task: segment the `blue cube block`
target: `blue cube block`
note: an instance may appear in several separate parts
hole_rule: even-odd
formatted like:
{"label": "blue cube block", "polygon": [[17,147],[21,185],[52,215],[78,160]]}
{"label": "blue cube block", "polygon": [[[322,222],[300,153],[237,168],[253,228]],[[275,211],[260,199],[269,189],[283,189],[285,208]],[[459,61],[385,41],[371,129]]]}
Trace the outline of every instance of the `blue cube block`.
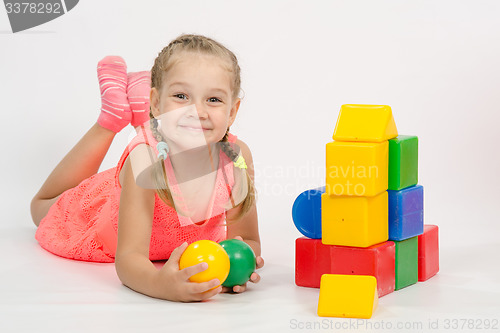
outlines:
{"label": "blue cube block", "polygon": [[298,196],[295,201],[292,208],[292,215],[293,221],[298,230],[306,237],[314,239],[322,239],[321,196],[325,191],[325,186],[322,187],[305,191]]}
{"label": "blue cube block", "polygon": [[416,185],[397,191],[388,190],[389,200],[389,240],[401,241],[410,238],[423,234],[423,187],[420,185]]}

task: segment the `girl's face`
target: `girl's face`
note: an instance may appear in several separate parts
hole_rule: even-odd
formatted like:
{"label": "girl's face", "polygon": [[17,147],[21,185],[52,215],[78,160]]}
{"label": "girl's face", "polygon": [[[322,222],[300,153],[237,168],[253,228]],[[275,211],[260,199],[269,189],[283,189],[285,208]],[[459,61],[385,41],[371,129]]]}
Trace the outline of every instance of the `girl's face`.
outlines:
{"label": "girl's face", "polygon": [[181,146],[185,149],[193,148],[200,145],[218,142],[222,139],[227,129],[234,122],[240,103],[240,98],[233,101],[231,88],[232,74],[227,69],[227,64],[216,56],[187,52],[183,52],[176,55],[172,66],[163,76],[163,84],[160,92],[155,87],[151,91],[151,107],[153,115],[161,121],[160,129],[165,139],[176,145]]}

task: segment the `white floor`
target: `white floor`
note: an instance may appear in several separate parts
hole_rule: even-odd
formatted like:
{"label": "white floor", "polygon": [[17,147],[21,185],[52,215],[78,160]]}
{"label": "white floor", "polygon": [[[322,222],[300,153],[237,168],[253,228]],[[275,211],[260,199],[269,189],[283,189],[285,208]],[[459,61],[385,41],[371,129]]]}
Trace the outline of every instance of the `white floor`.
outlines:
{"label": "white floor", "polygon": [[[73,261],[58,257],[43,250],[34,239],[35,226],[0,228],[0,263],[0,332],[179,332],[227,332],[332,331],[336,330],[351,331],[466,331],[472,328],[483,331],[500,331],[500,291],[498,242],[441,249],[441,272],[431,279],[382,297],[372,318],[368,320],[321,318],[316,315],[319,290],[299,287],[294,285],[294,266],[293,239],[276,240],[272,248],[284,250],[268,253],[265,266],[261,271],[262,281],[243,294],[236,295],[224,294],[218,295],[208,302],[185,304],[154,299],[135,292],[122,285],[116,275],[113,264],[102,264]],[[490,325],[497,329],[485,329]]]}

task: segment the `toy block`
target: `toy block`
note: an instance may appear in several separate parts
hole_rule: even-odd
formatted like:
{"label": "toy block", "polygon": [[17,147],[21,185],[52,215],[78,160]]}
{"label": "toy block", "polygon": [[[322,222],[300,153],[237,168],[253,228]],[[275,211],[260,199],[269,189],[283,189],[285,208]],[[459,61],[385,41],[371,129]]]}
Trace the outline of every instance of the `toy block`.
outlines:
{"label": "toy block", "polygon": [[424,230],[423,215],[423,187],[420,185],[416,185],[397,191],[388,190],[389,206],[389,239],[399,241],[414,237],[422,234]]}
{"label": "toy block", "polygon": [[327,272],[334,274],[357,275],[369,275],[374,276],[377,280],[377,287],[379,297],[389,294],[395,290],[395,244],[391,240],[365,248],[338,246],[331,246],[331,272]]}
{"label": "toy block", "polygon": [[424,231],[422,235],[418,236],[418,281],[422,282],[427,280],[436,274],[439,270],[439,251],[438,230],[438,226],[434,225],[424,225]]}
{"label": "toy block", "polygon": [[346,142],[335,141],[326,144],[326,193],[333,195],[362,196],[373,196],[387,190],[388,186],[388,149],[389,145],[387,141],[380,143]]}
{"label": "toy block", "polygon": [[389,140],[389,171],[388,190],[399,190],[414,185],[418,183],[418,136],[405,136],[401,135],[396,138]]}
{"label": "toy block", "polygon": [[382,142],[397,137],[398,133],[392,113],[391,107],[384,105],[342,105],[340,110],[333,136],[333,139],[337,141],[364,142]]}
{"label": "toy block", "polygon": [[366,248],[350,247],[328,245],[322,244],[321,239],[311,239],[303,237],[296,239],[295,274],[295,283],[297,286],[319,288],[322,274],[366,275],[374,276],[377,280],[378,295],[381,297],[394,291],[395,285],[395,246],[393,242],[389,241]]}
{"label": "toy block", "polygon": [[377,284],[377,280],[373,276],[324,274],[321,279],[320,292],[318,304],[318,316],[325,317],[362,318],[369,319],[378,305]]}
{"label": "toy block", "polygon": [[375,196],[371,197],[335,196],[324,193],[322,196],[322,242],[329,245],[352,246],[365,248],[388,240],[388,193],[385,191]]}
{"label": "toy block", "polygon": [[297,286],[319,288],[320,286],[321,275],[328,273],[332,273],[331,268],[332,264],[331,249],[329,246],[322,244],[321,239],[311,239],[303,237],[296,239],[295,249],[296,253],[295,258],[295,283]]}
{"label": "toy block", "polygon": [[409,239],[401,241],[394,241],[395,245],[395,290],[398,290],[408,286],[414,284],[418,281],[418,237],[414,237]]}
{"label": "toy block", "polygon": [[321,228],[321,196],[325,191],[325,186],[319,188],[308,190],[301,193],[294,202],[292,209],[292,218],[296,227],[304,236],[315,239],[321,239],[322,235]]}

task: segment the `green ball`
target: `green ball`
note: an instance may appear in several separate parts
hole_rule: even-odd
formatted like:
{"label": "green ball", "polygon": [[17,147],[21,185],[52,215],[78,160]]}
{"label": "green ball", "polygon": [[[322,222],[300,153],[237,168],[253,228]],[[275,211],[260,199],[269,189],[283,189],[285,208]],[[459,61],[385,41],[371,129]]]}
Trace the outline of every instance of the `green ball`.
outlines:
{"label": "green ball", "polygon": [[255,271],[256,265],[256,260],[255,255],[251,247],[243,241],[236,239],[230,239],[219,242],[219,243],[228,254],[230,261],[230,269],[229,274],[226,279],[221,285],[225,287],[231,287],[244,284],[250,279],[251,274]]}

